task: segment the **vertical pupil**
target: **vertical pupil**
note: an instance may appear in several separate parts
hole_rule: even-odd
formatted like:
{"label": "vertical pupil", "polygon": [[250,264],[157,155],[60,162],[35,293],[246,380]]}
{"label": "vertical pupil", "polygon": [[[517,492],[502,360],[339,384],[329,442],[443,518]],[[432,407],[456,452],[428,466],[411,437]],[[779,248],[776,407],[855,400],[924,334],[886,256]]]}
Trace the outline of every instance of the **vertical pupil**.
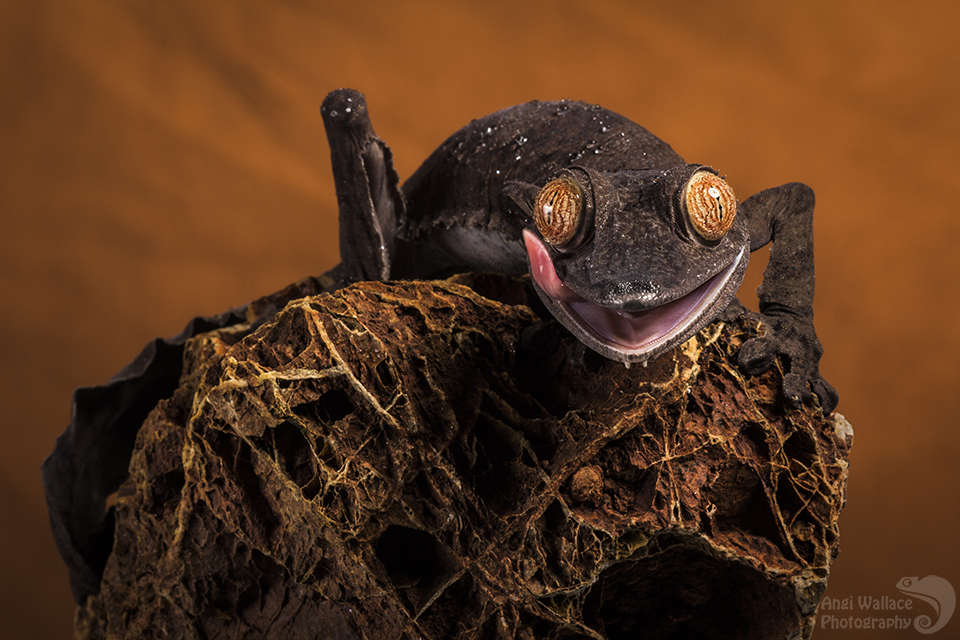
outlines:
{"label": "vertical pupil", "polygon": [[547,203],[544,204],[543,208],[543,212],[546,224],[549,225],[552,223],[552,214],[554,205],[557,197],[557,193],[555,191],[551,196]]}
{"label": "vertical pupil", "polygon": [[723,205],[721,199],[721,194],[718,188],[714,186],[710,186],[708,190],[708,195],[712,197],[716,202],[719,212],[719,218],[722,222],[723,218]]}

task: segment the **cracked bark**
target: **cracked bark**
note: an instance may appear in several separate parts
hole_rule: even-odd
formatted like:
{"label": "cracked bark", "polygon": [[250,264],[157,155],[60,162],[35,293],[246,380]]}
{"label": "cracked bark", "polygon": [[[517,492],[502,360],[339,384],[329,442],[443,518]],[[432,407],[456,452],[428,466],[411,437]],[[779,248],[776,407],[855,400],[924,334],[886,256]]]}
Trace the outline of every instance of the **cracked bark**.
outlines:
{"label": "cracked bark", "polygon": [[730,357],[759,327],[717,322],[670,354],[632,369],[582,352],[556,323],[543,319],[527,280],[472,274],[440,282],[362,283],[328,294],[296,298],[262,326],[240,324],[198,335],[186,343],[183,375],[174,396],[157,404],[138,434],[128,477],[115,498],[115,542],[97,595],[87,598],[76,619],[81,637],[490,638],[808,638],[838,544],[838,517],[844,501],[851,427],[839,414],[825,417],[813,408],[788,409],[780,396],[780,370],[749,379],[740,375]]}

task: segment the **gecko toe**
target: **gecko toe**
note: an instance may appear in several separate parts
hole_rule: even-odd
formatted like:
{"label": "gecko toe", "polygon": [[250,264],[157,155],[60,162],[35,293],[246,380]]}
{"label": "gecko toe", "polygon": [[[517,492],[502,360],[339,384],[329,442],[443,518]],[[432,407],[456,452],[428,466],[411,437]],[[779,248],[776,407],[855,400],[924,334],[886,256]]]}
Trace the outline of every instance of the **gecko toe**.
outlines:
{"label": "gecko toe", "polygon": [[750,375],[756,375],[769,369],[775,361],[777,354],[777,345],[768,338],[761,337],[749,340],[743,344],[737,354],[737,362],[742,371]]}
{"label": "gecko toe", "polygon": [[800,376],[794,373],[788,373],[784,376],[782,386],[784,395],[787,400],[794,408],[798,408],[804,404],[811,402],[813,395],[806,380]]}
{"label": "gecko toe", "polygon": [[815,395],[819,398],[820,405],[824,414],[831,414],[837,406],[839,399],[838,393],[832,385],[822,378],[819,378],[811,382]]}

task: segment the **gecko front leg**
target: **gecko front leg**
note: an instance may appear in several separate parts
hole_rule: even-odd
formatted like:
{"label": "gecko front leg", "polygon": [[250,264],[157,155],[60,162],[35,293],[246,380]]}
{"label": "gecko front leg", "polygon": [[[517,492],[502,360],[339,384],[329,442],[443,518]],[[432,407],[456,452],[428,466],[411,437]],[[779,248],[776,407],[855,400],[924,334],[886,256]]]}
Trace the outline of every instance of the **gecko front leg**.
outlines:
{"label": "gecko front leg", "polygon": [[814,329],[812,304],[814,295],[813,216],[815,199],[812,189],[802,183],[791,183],[756,193],[739,206],[747,220],[752,252],[771,242],[770,257],[758,294],[761,320],[765,327],[764,335],[745,342],[738,354],[738,363],[745,373],[756,374],[768,369],[779,355],[787,358],[783,386],[785,396],[796,405],[818,398],[824,413],[830,413],[838,403],[838,392],[819,374],[819,361],[824,351]]}

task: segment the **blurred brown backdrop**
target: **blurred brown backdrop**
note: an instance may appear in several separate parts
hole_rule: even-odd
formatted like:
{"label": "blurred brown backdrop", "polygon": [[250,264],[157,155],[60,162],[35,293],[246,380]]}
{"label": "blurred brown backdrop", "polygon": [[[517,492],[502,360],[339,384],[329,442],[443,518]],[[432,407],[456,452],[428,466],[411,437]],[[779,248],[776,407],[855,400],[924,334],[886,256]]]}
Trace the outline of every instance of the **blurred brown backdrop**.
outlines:
{"label": "blurred brown backdrop", "polygon": [[[71,633],[72,604],[65,571],[49,534],[37,467],[67,422],[72,388],[104,382],[156,335],[175,335],[192,315],[217,313],[337,263],[336,208],[319,105],[327,91],[345,85],[365,91],[378,133],[392,146],[403,177],[449,134],[473,118],[527,99],[583,99],[602,104],[652,129],[689,160],[713,165],[726,174],[741,199],[765,187],[800,179],[816,189],[817,326],[826,350],[822,371],[841,393],[840,409],[857,429],[841,545],[828,596],[899,595],[893,586],[903,576],[941,575],[960,588],[960,430],[959,251],[959,156],[960,4],[943,2],[829,0],[813,2],[527,2],[67,2],[19,0],[0,3],[0,415],[0,632],[4,637],[63,638]],[[861,637],[853,632],[822,632],[817,637]],[[760,278],[753,267],[746,300]],[[941,635],[960,629],[960,613]]]}

